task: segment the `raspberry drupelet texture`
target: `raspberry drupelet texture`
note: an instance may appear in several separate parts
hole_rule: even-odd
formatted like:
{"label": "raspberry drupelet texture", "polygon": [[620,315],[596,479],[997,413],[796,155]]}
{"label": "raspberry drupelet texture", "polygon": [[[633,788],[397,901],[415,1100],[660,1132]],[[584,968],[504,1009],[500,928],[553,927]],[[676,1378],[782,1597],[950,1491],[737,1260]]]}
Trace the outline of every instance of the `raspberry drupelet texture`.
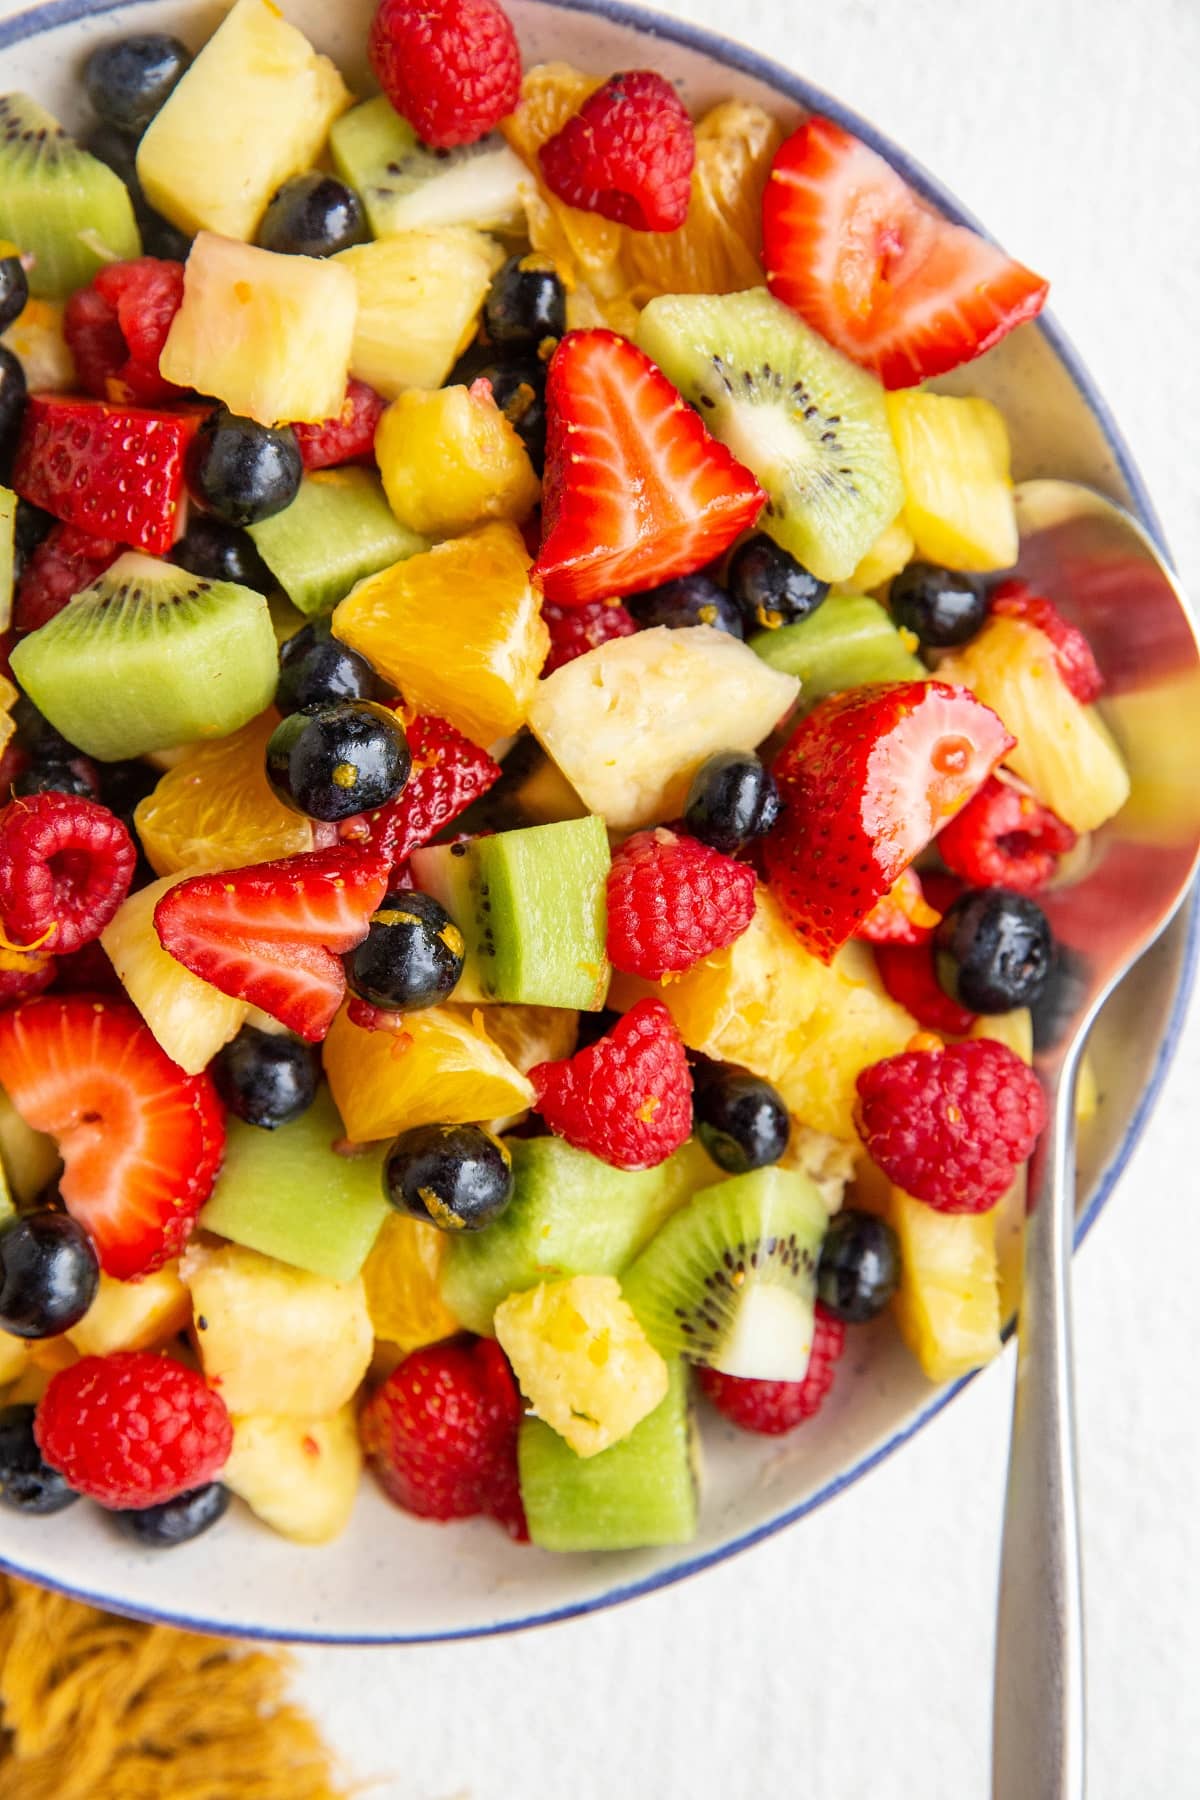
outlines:
{"label": "raspberry drupelet texture", "polygon": [[692,1129],[692,1084],[685,1048],[666,1006],[660,1001],[646,998],[633,1007],[608,1034],[568,1060],[538,1064],[528,1072],[536,1094],[535,1107],[552,1132],[615,1167],[635,1170],[659,1165],[686,1141]]}
{"label": "raspberry drupelet texture", "polygon": [[948,867],[973,887],[1001,886],[1022,894],[1035,894],[1049,882],[1056,870],[1059,857],[1073,849],[1077,841],[1075,831],[1027,791],[993,776],[942,832],[938,847]]}
{"label": "raspberry drupelet texture", "polygon": [[370,385],[356,379],[350,379],[341,411],[335,416],[319,423],[296,423],[292,427],[305,469],[313,471],[370,458],[373,454],[376,429],[387,403]]}
{"label": "raspberry drupelet texture", "polygon": [[1048,598],[1036,594],[1025,582],[1015,578],[1003,581],[993,589],[989,598],[989,611],[997,615],[1021,620],[1039,629],[1054,646],[1056,667],[1063,682],[1080,703],[1087,704],[1097,699],[1104,689],[1104,681],[1088,641],[1080,630],[1066,621]]}
{"label": "raspberry drupelet texture", "polygon": [[813,1344],[808,1369],[802,1382],[793,1382],[737,1378],[703,1367],[697,1371],[702,1392],[723,1416],[741,1429],[761,1435],[783,1435],[817,1414],[832,1388],[837,1366],[845,1348],[846,1328],[844,1323],[818,1306],[815,1314]]}
{"label": "raspberry drupelet texture", "polygon": [[132,1351],[104,1357],[88,1356],[53,1377],[39,1406],[35,1424],[35,1438],[47,1462],[60,1472],[72,1488],[111,1509],[142,1508],[159,1504],[215,1479],[227,1461],[232,1444],[232,1424],[223,1400],[198,1373],[150,1351]]}
{"label": "raspberry drupelet texture", "polygon": [[17,586],[14,602],[14,621],[19,634],[35,631],[55,617],[73,597],[98,579],[122,553],[123,546],[112,540],[96,536],[73,525],[58,523],[35,549],[25,566]]}
{"label": "raspberry drupelet texture", "polygon": [[609,958],[618,970],[651,979],[685,971],[707,956],[735,941],[748,928],[754,917],[756,879],[752,868],[694,839],[660,828],[641,832],[628,839],[614,857],[607,884]]}
{"label": "raspberry drupelet texture", "polygon": [[563,607],[544,601],[542,615],[551,636],[551,650],[542,671],[542,677],[548,676],[567,663],[611,640],[635,634],[639,626],[621,603],[594,602],[578,607]]}
{"label": "raspberry drupelet texture", "polygon": [[368,44],[371,66],[386,96],[428,146],[445,149],[474,142],[489,132],[518,104],[521,84],[521,55],[512,24],[496,0],[382,0],[371,27]]}
{"label": "raspberry drupelet texture", "polygon": [[938,1210],[949,1213],[981,1213],[996,1205],[1031,1152],[1047,1120],[1046,1101],[1038,1078],[1009,1047],[981,1038],[938,1051],[911,1050],[873,1065],[858,1076],[859,1132],[870,1155],[894,1184]]}
{"label": "raspberry drupelet texture", "polygon": [[183,391],[159,374],[159,361],[173,321],[184,299],[184,265],[178,262],[148,257],[112,264],[98,272],[89,286],[77,291],[66,304],[63,329],[73,356],[81,387],[96,397],[117,404],[153,405],[179,396]]}
{"label": "raspberry drupelet texture", "polygon": [[44,947],[55,954],[67,954],[98,938],[128,894],[136,866],[136,851],[127,828],[107,808],[79,796],[49,791],[13,801],[0,813],[0,923],[10,942],[21,947]]}
{"label": "raspberry drupelet texture", "polygon": [[565,203],[641,231],[672,231],[682,226],[688,214],[696,144],[691,119],[671,83],[652,70],[637,70],[615,75],[605,82],[540,150],[541,171],[552,192]]}

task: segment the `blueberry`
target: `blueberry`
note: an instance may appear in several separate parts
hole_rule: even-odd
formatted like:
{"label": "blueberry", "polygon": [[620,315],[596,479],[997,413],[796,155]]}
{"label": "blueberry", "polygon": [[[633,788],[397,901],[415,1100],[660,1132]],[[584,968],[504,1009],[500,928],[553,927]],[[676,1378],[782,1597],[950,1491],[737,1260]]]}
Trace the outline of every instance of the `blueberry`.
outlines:
{"label": "blueberry", "polygon": [[27,696],[21,695],[13,706],[11,715],[15,725],[16,742],[32,757],[40,760],[66,762],[81,754],[76,747],[70,744],[50,723]]}
{"label": "blueberry", "polygon": [[4,330],[20,316],[29,298],[29,291],[26,272],[20,257],[16,252],[0,256],[0,331]]}
{"label": "blueberry", "polygon": [[447,1231],[479,1231],[496,1219],[508,1205],[513,1193],[512,1161],[504,1144],[476,1124],[420,1126],[400,1135],[390,1147],[383,1169],[384,1194],[394,1208]]}
{"label": "blueberry", "polygon": [[827,1310],[846,1323],[864,1323],[880,1313],[898,1288],[900,1269],[899,1242],[889,1224],[871,1214],[848,1209],[839,1212],[831,1221],[822,1246],[817,1275],[817,1296]]}
{"label": "blueberry", "polygon": [[143,1548],[169,1549],[195,1539],[219,1521],[227,1511],[231,1498],[231,1492],[219,1482],[213,1482],[148,1508],[114,1510],[110,1515],[113,1525]]}
{"label": "blueberry", "polygon": [[196,498],[227,524],[246,526],[280,513],[296,498],[304,470],[295,435],[288,426],[273,430],[222,408],[205,422],[189,448],[186,475]]}
{"label": "blueberry", "polygon": [[179,39],[163,34],[138,34],[101,46],[91,53],[84,66],[84,85],[93,108],[102,121],[125,133],[139,137],[159,111],[191,63],[191,54]]}
{"label": "blueberry", "polygon": [[13,797],[22,797],[40,793],[57,792],[99,800],[101,792],[101,779],[97,765],[85,756],[77,756],[68,760],[57,756],[35,760],[10,784]]}
{"label": "blueberry", "polygon": [[205,580],[233,583],[264,594],[270,593],[276,586],[275,580],[248,533],[215,517],[193,513],[185,536],[177,542],[170,554],[170,561]]}
{"label": "blueberry", "polygon": [[43,1460],[34,1435],[35,1407],[29,1403],[0,1408],[0,1503],[11,1509],[33,1516],[44,1516],[60,1512],[80,1497],[67,1484],[63,1477]]}
{"label": "blueberry", "polygon": [[979,577],[924,562],[914,562],[894,578],[889,593],[889,607],[895,624],[913,633],[925,647],[944,648],[963,644],[976,635],[988,614],[985,585]]}
{"label": "blueberry", "polygon": [[345,701],[292,713],[276,729],[267,746],[267,776],[274,790],[284,802],[311,818],[330,824],[385,805],[400,794],[409,776],[411,759],[404,731],[397,717],[383,706],[364,701]]}
{"label": "blueberry", "polygon": [[1050,973],[1054,946],[1049,922],[1041,908],[1028,897],[1001,888],[970,890],[952,904],[934,934],[937,981],[952,999],[974,1013],[993,1014],[1033,1006],[1041,995]]}
{"label": "blueberry", "polygon": [[150,207],[148,203],[134,195],[135,212],[142,240],[144,254],[163,260],[186,262],[193,240]]}
{"label": "blueberry", "polygon": [[79,1322],[91,1305],[99,1285],[99,1265],[93,1245],[81,1227],[66,1214],[46,1210],[27,1213],[8,1223],[0,1233],[0,1329],[22,1338],[39,1339],[60,1335]]}
{"label": "blueberry", "polygon": [[0,345],[0,475],[8,472],[15,452],[27,395],[27,383],[22,365],[13,352],[5,346]]}
{"label": "blueberry", "polygon": [[544,466],[546,450],[546,365],[535,356],[520,356],[506,361],[487,364],[477,371],[478,378],[487,379],[491,385],[495,402],[524,443],[534,469],[540,475]]}
{"label": "blueberry", "polygon": [[276,253],[324,258],[363,242],[367,235],[362,207],[356,192],[332,176],[314,170],[287,180],[270,201],[259,227],[256,242],[262,248]]}
{"label": "blueberry", "polygon": [[733,751],[719,753],[707,759],[694,776],[685,804],[684,819],[688,833],[717,850],[732,856],[749,840],[768,833],[778,821],[782,805],[775,780],[754,753]]}
{"label": "blueberry", "polygon": [[58,522],[50,513],[22,498],[18,500],[15,519],[14,544],[18,556],[23,562],[45,539]]}
{"label": "blueberry", "polygon": [[136,806],[153,791],[161,777],[161,773],[148,763],[132,760],[102,765],[99,771],[101,800],[105,806],[126,824],[128,828],[133,829],[133,816]]}
{"label": "blueberry", "polygon": [[382,685],[366,659],[333,637],[328,621],[314,621],[304,627],[284,644],[280,653],[280,674],[276,692],[276,707],[284,715],[309,707],[356,699],[376,700],[382,696]]}
{"label": "blueberry", "polygon": [[697,573],[671,581],[658,588],[633,595],[625,600],[627,609],[641,627],[665,627],[676,629],[707,625],[738,639],[743,638],[743,624],[738,608],[728,593],[709,576]]}
{"label": "blueberry", "polygon": [[319,1051],[291,1034],[265,1031],[247,1024],[218,1054],[211,1067],[217,1091],[231,1113],[249,1125],[272,1131],[299,1118],[311,1105],[317,1093],[321,1069]]}
{"label": "blueberry", "polygon": [[387,895],[371,920],[367,937],[344,958],[348,986],[358,997],[382,1011],[418,1010],[449,998],[463,971],[464,947],[461,933],[440,903],[428,895],[413,891],[398,891]]}
{"label": "blueberry", "polygon": [[485,302],[484,319],[489,338],[498,346],[526,346],[536,350],[546,339],[557,340],[566,332],[566,291],[550,259],[535,253],[511,256],[503,265],[493,280]]}
{"label": "blueberry", "polygon": [[786,1150],[791,1130],[787,1107],[774,1087],[738,1065],[698,1062],[695,1075],[694,1112],[696,1133],[712,1160],[721,1168],[735,1175],[776,1163]]}
{"label": "blueberry", "polygon": [[143,198],[136,171],[137,140],[107,122],[102,122],[85,137],[84,146],[89,153],[103,163],[124,182],[129,189],[136,207]]}
{"label": "blueberry", "polygon": [[735,551],[727,571],[728,587],[743,615],[747,629],[773,629],[801,621],[817,610],[829,591],[828,584],[817,579],[785,549],[766,534],[759,533],[751,537]]}

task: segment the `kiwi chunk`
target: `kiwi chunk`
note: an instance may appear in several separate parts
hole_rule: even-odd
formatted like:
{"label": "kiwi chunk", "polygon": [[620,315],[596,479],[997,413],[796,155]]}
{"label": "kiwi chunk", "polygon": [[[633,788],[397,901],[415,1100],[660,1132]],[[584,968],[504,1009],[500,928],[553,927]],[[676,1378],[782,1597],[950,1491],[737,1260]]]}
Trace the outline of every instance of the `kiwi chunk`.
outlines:
{"label": "kiwi chunk", "polygon": [[0,486],[0,631],[7,631],[11,622],[15,579],[15,533],[17,497],[11,490]]}
{"label": "kiwi chunk", "polygon": [[527,1417],[519,1428],[518,1455],[521,1493],[532,1543],[556,1552],[616,1551],[686,1543],[694,1537],[697,1523],[696,1454],[685,1367],[677,1359],[669,1364],[670,1385],[665,1399],[625,1440],[589,1458],[579,1458],[556,1431],[539,1419]]}
{"label": "kiwi chunk", "polygon": [[141,255],[141,242],[130,192],[114,172],[81,148],[46,110],[22,93],[0,94],[0,238],[9,239],[34,260],[28,274],[30,293],[39,298],[64,299],[89,282],[102,266],[115,260],[129,260]]}
{"label": "kiwi chunk", "polygon": [[801,1173],[770,1166],[701,1191],[669,1220],[622,1279],[623,1291],[654,1345],[665,1355],[680,1355],[739,1378],[803,1380],[811,1352],[817,1262],[828,1213],[814,1184]]}
{"label": "kiwi chunk", "polygon": [[759,524],[822,581],[846,580],[899,510],[905,494],[879,382],[832,347],[763,288],[726,296],[678,295],[652,299],[641,315],[636,340],[698,409],[709,427],[758,478],[770,496]]}
{"label": "kiwi chunk", "polygon": [[832,595],[807,618],[795,624],[755,634],[749,645],[770,666],[801,679],[801,704],[808,709],[828,695],[872,682],[921,680],[929,673],[913,652],[881,603],[864,596]]}
{"label": "kiwi chunk", "polygon": [[497,133],[450,151],[428,149],[384,96],[353,108],[334,123],[330,137],[331,156],[339,176],[360,194],[372,233],[377,238],[412,230],[434,230],[454,226],[472,226],[482,230],[516,230],[524,220],[519,185],[530,180],[527,168]]}
{"label": "kiwi chunk", "polygon": [[469,842],[424,849],[413,854],[412,866],[417,885],[440,901],[460,929],[467,949],[464,970],[454,996],[459,1002],[509,1002],[597,1011],[603,1007],[610,974],[606,951],[606,881],[611,860],[605,821],[591,814],[585,818],[501,833]]}
{"label": "kiwi chunk", "polygon": [[656,1169],[620,1171],[554,1137],[530,1140],[509,1140],[514,1180],[514,1194],[505,1212],[481,1233],[455,1235],[447,1244],[440,1282],[445,1303],[465,1327],[484,1335],[492,1334],[494,1309],[511,1293],[523,1291],[544,1280],[580,1274],[619,1274],[683,1202],[718,1173],[700,1145],[692,1140]]}
{"label": "kiwi chunk", "polygon": [[379,478],[366,469],[348,467],[321,471],[305,477],[296,498],[286,509],[248,528],[258,550],[292,603],[308,617],[329,614],[360,580],[428,548],[428,542],[398,523],[390,511]]}
{"label": "kiwi chunk", "polygon": [[169,563],[129,552],[53,619],[23,640],[12,653],[13,672],[32,701],[63,735],[94,759],[116,761],[233,732],[264,710],[273,698],[278,673],[275,637],[265,597],[233,583],[207,581]]}

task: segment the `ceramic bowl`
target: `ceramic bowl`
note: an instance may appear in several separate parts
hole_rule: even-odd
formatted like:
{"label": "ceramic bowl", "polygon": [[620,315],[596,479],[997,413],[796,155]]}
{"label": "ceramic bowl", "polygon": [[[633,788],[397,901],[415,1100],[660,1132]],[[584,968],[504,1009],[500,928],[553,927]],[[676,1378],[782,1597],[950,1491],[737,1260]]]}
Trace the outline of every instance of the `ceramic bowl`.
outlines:
{"label": "ceramic bowl", "polygon": [[[857,1333],[831,1401],[816,1422],[789,1440],[757,1440],[705,1421],[705,1491],[699,1537],[687,1548],[622,1555],[558,1557],[513,1545],[487,1521],[438,1528],[395,1511],[366,1480],[350,1527],[339,1543],[319,1550],[299,1549],[235,1508],[216,1531],[164,1558],[128,1546],[89,1505],[43,1521],[0,1511],[0,1566],[111,1608],[227,1634],[325,1642],[419,1642],[501,1632],[594,1610],[682,1579],[801,1519],[905,1443],[961,1390],[962,1381],[939,1391],[925,1381],[886,1320]],[[827,113],[874,146],[947,216],[971,224],[953,197],[872,126],[786,69],[695,27],[611,0],[509,0],[528,64],[557,57],[596,72],[650,65],[676,82],[695,113],[729,96],[760,103],[790,127],[806,109]],[[1156,536],[1158,524],[1123,440],[1099,393],[1055,324],[1028,325],[944,386],[987,394],[1003,408],[1013,433],[1016,477],[1059,476],[1087,482],[1133,510]],[[1094,1050],[1104,1104],[1080,1152],[1078,1236],[1082,1237],[1105,1202],[1142,1131],[1174,1046],[1191,976],[1192,934],[1180,919],[1113,998],[1095,1034]],[[224,10],[196,0],[55,0],[26,9],[0,0],[0,91],[25,88],[69,123],[81,121],[77,71],[86,52],[107,39],[136,30],[168,29],[199,46]],[[372,0],[286,0],[287,14],[338,64],[358,91],[369,91],[364,49]]]}

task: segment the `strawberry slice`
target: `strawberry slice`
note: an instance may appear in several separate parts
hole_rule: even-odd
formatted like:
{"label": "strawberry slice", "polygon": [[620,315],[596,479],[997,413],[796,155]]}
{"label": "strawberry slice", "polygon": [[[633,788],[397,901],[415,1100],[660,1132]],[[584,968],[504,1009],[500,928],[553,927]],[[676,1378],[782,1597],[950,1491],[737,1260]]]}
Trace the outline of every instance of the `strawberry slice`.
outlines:
{"label": "strawberry slice", "polygon": [[155,907],[155,928],[164,947],[187,968],[223,992],[260,1008],[312,1043],[324,1038],[344,996],[346,983],[339,956],[362,941],[388,887],[389,866],[385,858],[354,848],[340,846],[250,867],[192,878],[171,889]]}
{"label": "strawberry slice", "polygon": [[419,714],[404,723],[413,765],[402,795],[383,808],[342,822],[337,833],[344,841],[362,844],[394,865],[404,862],[414,850],[428,843],[500,779],[501,767],[482,749],[440,717]]}
{"label": "strawberry slice", "polygon": [[1049,598],[1036,594],[1028,584],[1015,577],[996,584],[989,597],[989,611],[994,614],[1018,619],[1037,627],[1053,644],[1055,665],[1064,684],[1081,704],[1088,704],[1098,699],[1104,689],[1104,681],[1088,640],[1081,631],[1062,616]]}
{"label": "strawberry slice", "polygon": [[94,1240],[103,1270],[122,1281],[149,1273],[180,1253],[214,1184],[224,1149],[224,1116],[208,1075],[187,1076],[166,1056],[132,1005],[107,1000],[55,995],[31,1000],[0,1016],[0,1083],[27,1126],[53,1136],[66,1165],[58,1185],[67,1208]]}
{"label": "strawberry slice", "polygon": [[103,402],[35,393],[26,405],[11,484],[22,497],[98,538],[107,538],[153,555],[164,555],[174,542],[184,489],[184,458],[203,416],[202,411],[174,414],[107,405]]}
{"label": "strawberry slice", "polygon": [[552,604],[574,606],[649,589],[692,572],[720,556],[741,532],[753,524],[767,497],[756,480],[709,431],[655,364],[631,342],[608,330],[571,331],[562,339],[550,365],[547,388],[548,443],[543,504],[544,536],[533,571]]}
{"label": "strawberry slice", "polygon": [[996,715],[966,690],[932,681],[883,684],[853,689],[825,700],[803,721],[777,759],[773,769],[786,810],[779,826],[763,840],[762,851],[769,882],[794,930],[811,952],[828,962],[910,864],[983,783],[1016,742]]}
{"label": "strawberry slice", "polygon": [[927,205],[883,158],[830,120],[813,116],[783,144],[775,158],[763,200],[763,244],[770,289],[842,352],[877,374],[888,389],[911,386],[977,357],[1043,308],[1049,284],[970,229],[949,223]]}

